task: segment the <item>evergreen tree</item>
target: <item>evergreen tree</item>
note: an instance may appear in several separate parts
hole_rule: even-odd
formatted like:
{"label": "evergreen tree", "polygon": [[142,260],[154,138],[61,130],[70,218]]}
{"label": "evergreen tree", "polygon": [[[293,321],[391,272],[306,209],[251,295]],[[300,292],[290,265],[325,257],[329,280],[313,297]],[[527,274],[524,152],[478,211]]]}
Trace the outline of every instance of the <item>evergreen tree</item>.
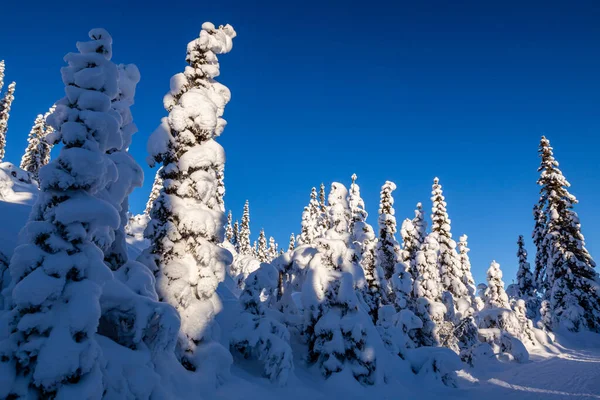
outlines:
{"label": "evergreen tree", "polygon": [[[108,143],[120,139],[119,121],[111,107],[111,101],[118,95],[117,66],[110,61],[112,39],[106,31],[94,28],[89,34],[91,41],[77,43],[78,53],[70,53],[64,58],[69,65],[61,70],[68,96],[59,101],[50,121],[63,145],[57,158],[40,172],[40,193],[29,220],[22,233],[23,241],[16,249],[10,264],[11,276],[12,308],[5,336],[0,344],[0,367],[4,381],[0,388],[0,398],[77,398],[100,399],[104,391],[101,348],[96,340],[101,310],[100,300],[103,286],[112,279],[111,270],[103,263],[103,253],[112,243],[112,233],[119,225],[118,209],[103,199],[105,187],[117,179],[115,164],[106,153]],[[72,96],[88,100],[76,102]],[[85,117],[93,112],[93,120]]]}
{"label": "evergreen tree", "polygon": [[[199,37],[188,44],[186,60],[189,64],[184,73],[176,74],[171,80],[171,89],[164,99],[164,105],[169,114],[150,138],[148,147],[155,162],[164,164],[160,174],[163,184],[160,194],[152,208],[150,221],[145,233],[152,245],[144,252],[144,257],[155,274],[157,291],[161,300],[176,307],[181,317],[181,328],[176,355],[184,367],[193,371],[208,363],[228,370],[230,353],[218,344],[218,326],[214,319],[220,300],[216,290],[232,260],[230,252],[219,246],[224,240],[224,228],[226,220],[219,197],[218,189],[219,171],[222,171],[225,159],[224,150],[214,139],[221,134],[226,124],[222,116],[231,94],[227,88],[213,79],[219,75],[217,55],[229,52],[236,33],[230,25],[217,28],[209,22],[203,24]],[[206,361],[207,352],[212,361]]]}
{"label": "evergreen tree", "polygon": [[318,233],[318,237],[320,237],[330,228],[328,214],[328,207],[326,203],[325,186],[323,183],[321,183],[319,193],[319,207],[320,211],[318,219],[317,229]]}
{"label": "evergreen tree", "polygon": [[519,260],[519,266],[517,276],[518,294],[519,298],[526,299],[535,296],[535,288],[533,279],[533,275],[530,269],[530,265],[527,259],[528,254],[524,246],[524,240],[522,234],[517,241],[518,249],[517,256]]}
{"label": "evergreen tree", "polygon": [[239,232],[239,250],[238,252],[243,255],[252,255],[253,251],[252,250],[250,239],[250,223],[249,208],[249,204],[248,200],[246,200],[243,211],[243,215]]}
{"label": "evergreen tree", "polygon": [[484,294],[485,300],[485,306],[488,308],[500,308],[509,309],[510,307],[509,300],[504,288],[504,283],[502,280],[503,275],[499,264],[493,261],[490,266],[487,272],[487,287]]}
{"label": "evergreen tree", "polygon": [[468,248],[467,235],[463,235],[459,237],[459,242],[457,246],[459,250],[459,258],[461,274],[461,278],[462,282],[467,289],[473,303],[476,293],[476,287],[474,279],[471,270],[471,265],[469,255],[470,249]]}
{"label": "evergreen tree", "polygon": [[153,184],[144,212],[146,215],[150,215],[154,204],[156,200],[159,196],[163,185],[163,182],[161,177],[162,173],[162,165],[157,171],[154,180]]}
{"label": "evergreen tree", "polygon": [[228,242],[232,243],[234,233],[232,223],[232,214],[231,210],[230,210],[227,215],[227,222],[225,230],[225,238]]}
{"label": "evergreen tree", "polygon": [[299,245],[310,245],[314,243],[317,238],[321,235],[321,230],[319,226],[320,207],[317,198],[316,188],[313,187],[311,191],[309,204],[305,207],[302,215],[301,232],[298,238]]}
{"label": "evergreen tree", "polygon": [[6,136],[8,128],[8,122],[10,114],[11,106],[14,99],[14,94],[16,82],[10,83],[6,92],[4,96],[0,102],[0,163],[3,159],[5,154],[6,140]]}
{"label": "evergreen tree", "polygon": [[397,230],[396,225],[395,211],[393,207],[394,201],[392,193],[397,187],[393,182],[387,181],[382,187],[380,198],[379,217],[378,221],[379,225],[379,236],[377,244],[376,257],[378,267],[383,271],[385,280],[388,281],[394,273],[396,265],[400,260],[400,246],[395,237],[395,234]]}
{"label": "evergreen tree", "polygon": [[233,244],[237,252],[239,253],[239,221],[236,220],[233,226],[233,235],[231,243]]}
{"label": "evergreen tree", "polygon": [[445,198],[438,178],[435,178],[432,190],[432,232],[437,234],[436,236],[439,243],[438,264],[443,291],[442,295],[442,299],[447,308],[448,315],[447,318],[452,321],[459,310],[458,300],[466,300],[470,305],[470,299],[467,288],[462,281],[462,273],[458,256],[456,249],[456,242],[452,240],[451,227],[451,221],[447,215]]}
{"label": "evergreen tree", "polygon": [[544,211],[546,220],[545,233],[542,248],[538,248],[538,252],[546,250],[547,255],[543,257],[547,262],[544,270],[535,273],[541,280],[541,287],[546,289],[543,299],[548,302],[545,308],[551,314],[542,316],[548,330],[563,327],[572,331],[588,330],[600,332],[600,294],[597,289],[600,284],[600,278],[594,269],[596,265],[585,246],[585,241],[578,216],[573,207],[578,201],[568,190],[570,184],[563,175],[553,155],[553,150],[547,138],[543,137],[540,144],[540,152],[542,160],[540,168],[541,175],[538,183],[541,187],[541,192],[539,208]]}
{"label": "evergreen tree", "polygon": [[295,237],[293,232],[290,236],[288,248],[288,251],[292,251],[294,250],[296,246],[295,241]]}
{"label": "evergreen tree", "polygon": [[426,222],[424,219],[424,213],[420,202],[418,203],[415,212],[415,216],[412,220],[406,219],[402,222],[400,233],[402,240],[401,260],[408,267],[408,271],[411,273],[412,279],[416,279],[418,274],[416,268],[416,256],[422,245],[425,238]]}
{"label": "evergreen tree", "polygon": [[544,211],[545,195],[539,199],[539,203],[535,205],[533,211],[534,219],[535,223],[532,235],[533,242],[536,248],[534,275],[534,281],[536,288],[543,292],[544,288],[545,271],[547,263],[548,251],[544,239],[546,235],[546,214]]}
{"label": "evergreen tree", "polygon": [[278,256],[278,245],[273,237],[269,237],[268,257],[268,262],[270,262]]}
{"label": "evergreen tree", "polygon": [[1,92],[4,85],[5,67],[5,62],[4,60],[0,60],[0,92]]}
{"label": "evergreen tree", "polygon": [[260,262],[267,262],[268,260],[268,253],[266,235],[265,237],[264,229],[261,229],[259,236],[258,243],[257,253],[257,257]]}
{"label": "evergreen tree", "polygon": [[30,173],[33,179],[38,180],[39,169],[42,167],[42,146],[46,145],[43,140],[44,134],[44,122],[43,115],[39,114],[36,118],[33,126],[29,134],[28,141],[28,145],[21,160],[20,168]]}
{"label": "evergreen tree", "polygon": [[348,191],[345,186],[337,182],[333,182],[328,197],[328,204],[327,211],[330,230],[327,232],[331,235],[335,233],[336,237],[344,241],[345,245],[349,245],[349,230],[351,215],[347,199],[348,195]]}

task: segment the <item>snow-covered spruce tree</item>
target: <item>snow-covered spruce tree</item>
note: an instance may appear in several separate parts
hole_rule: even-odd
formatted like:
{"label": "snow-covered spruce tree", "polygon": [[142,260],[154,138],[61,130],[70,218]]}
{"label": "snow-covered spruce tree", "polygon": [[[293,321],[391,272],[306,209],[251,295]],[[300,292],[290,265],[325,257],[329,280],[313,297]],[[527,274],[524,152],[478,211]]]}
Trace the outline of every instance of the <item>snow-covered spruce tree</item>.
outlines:
{"label": "snow-covered spruce tree", "polygon": [[45,141],[41,142],[44,136],[44,120],[43,115],[39,114],[36,118],[33,126],[29,134],[28,141],[28,145],[21,159],[20,168],[30,173],[33,179],[38,180],[39,169],[41,168],[43,154],[41,154],[42,146],[45,145]]}
{"label": "snow-covered spruce tree", "polygon": [[[451,222],[447,214],[445,198],[438,178],[435,178],[432,188],[432,232],[437,234],[437,239],[439,243],[438,264],[443,291],[449,294],[442,293],[442,299],[448,310],[448,319],[453,320],[456,318],[460,319],[467,314],[470,306],[470,297],[467,289],[462,280],[462,273],[460,263],[456,249],[456,242],[452,240],[451,227]],[[454,310],[451,309],[450,302],[453,303]],[[457,312],[459,315],[454,316]]]}
{"label": "snow-covered spruce tree", "polygon": [[262,263],[263,262],[267,262],[268,260],[268,252],[266,236],[265,237],[264,229],[261,229],[258,240],[257,255],[258,260]]}
{"label": "snow-covered spruce tree", "polygon": [[356,175],[353,173],[352,182],[348,198],[348,204],[350,208],[350,243],[354,251],[355,262],[358,262],[362,268],[366,279],[366,284],[361,293],[364,301],[368,308],[368,312],[375,324],[377,322],[378,314],[378,310],[386,301],[385,285],[383,283],[383,272],[380,267],[376,262],[376,250],[377,240],[372,226],[366,222],[368,214],[365,209],[364,202],[360,194],[360,188],[356,183]]}
{"label": "snow-covered spruce tree", "polygon": [[538,183],[541,187],[540,207],[546,215],[546,226],[542,249],[547,251],[545,271],[536,272],[536,276],[540,277],[541,287],[546,289],[542,300],[549,301],[545,308],[551,314],[542,317],[548,329],[564,328],[573,331],[588,330],[600,332],[600,278],[594,269],[596,265],[585,246],[585,241],[578,216],[573,207],[578,201],[568,190],[570,184],[563,175],[553,155],[553,150],[546,138],[542,137],[540,147],[542,161],[539,169],[541,173]]}
{"label": "snow-covered spruce tree", "polygon": [[17,83],[13,82],[8,85],[8,88],[4,96],[0,102],[0,163],[3,159],[5,154],[6,140],[6,136],[8,128],[8,122],[10,114],[10,110],[14,99],[14,95],[16,84]]}
{"label": "snow-covered spruce tree", "polygon": [[232,214],[231,210],[230,210],[227,215],[227,221],[225,229],[225,238],[228,242],[232,243],[233,237],[232,215]]}
{"label": "snow-covered spruce tree", "polygon": [[545,240],[546,232],[546,213],[544,212],[545,196],[543,193],[538,202],[539,203],[534,206],[533,213],[535,223],[532,235],[533,242],[536,249],[534,272],[534,280],[537,290],[543,292],[546,288],[544,287],[545,273],[547,263],[548,251]]}
{"label": "snow-covered spruce tree", "polygon": [[533,275],[531,271],[529,262],[527,260],[528,254],[525,248],[523,236],[520,235],[517,243],[518,245],[518,249],[517,256],[519,260],[519,266],[517,274],[517,283],[518,291],[517,296],[526,301],[530,298],[535,296],[535,289]]}
{"label": "snow-covered spruce tree", "polygon": [[318,221],[318,237],[320,237],[325,234],[325,233],[330,227],[328,215],[328,205],[326,204],[326,200],[325,187],[324,183],[321,183],[319,193],[319,207],[320,211]]}
{"label": "snow-covered spruce tree", "polygon": [[188,44],[186,60],[189,64],[185,71],[172,76],[170,92],[164,97],[164,105],[169,114],[150,138],[148,145],[151,161],[164,164],[160,174],[164,184],[151,212],[151,219],[145,233],[152,245],[142,255],[157,277],[156,286],[160,299],[176,307],[181,317],[181,329],[176,352],[183,366],[192,371],[209,367],[218,376],[221,372],[228,373],[231,355],[217,343],[218,326],[214,318],[220,303],[216,290],[232,260],[230,252],[219,246],[224,240],[225,216],[218,198],[218,172],[223,169],[225,159],[224,150],[214,139],[222,133],[226,123],[221,117],[230,96],[229,89],[213,80],[220,73],[216,55],[229,52],[236,33],[230,25],[217,28],[209,22],[203,24],[199,37]]}
{"label": "snow-covered spruce tree", "polygon": [[412,220],[406,219],[402,224],[400,232],[402,240],[401,260],[407,265],[413,279],[416,279],[417,275],[416,266],[416,255],[423,243],[426,235],[426,223],[423,209],[421,203],[418,203],[415,212],[415,216]]}
{"label": "snow-covered spruce tree", "polygon": [[64,58],[69,65],[61,70],[67,96],[57,103],[57,108],[50,121],[63,145],[58,157],[40,172],[40,194],[23,232],[23,243],[16,249],[10,264],[12,299],[8,330],[0,343],[0,398],[75,398],[100,399],[104,391],[102,372],[101,351],[95,337],[100,317],[100,298],[104,283],[112,278],[111,270],[103,263],[103,252],[112,242],[111,234],[119,225],[118,211],[109,203],[99,198],[106,186],[117,179],[117,169],[105,152],[107,144],[120,136],[119,123],[111,107],[111,101],[117,94],[117,66],[110,61],[112,39],[106,31],[94,28],[89,35],[92,41],[76,43],[79,53],[70,53]]}
{"label": "snow-covered spruce tree", "polygon": [[267,250],[268,258],[268,262],[270,262],[278,256],[278,245],[273,237],[269,237],[269,246]]}
{"label": "snow-covered spruce tree", "polygon": [[157,171],[154,180],[153,184],[144,212],[146,215],[150,215],[153,207],[154,203],[159,196],[163,183],[161,176],[162,165]]}
{"label": "snow-covered spruce tree", "polygon": [[400,246],[395,237],[397,229],[396,224],[395,211],[393,207],[394,201],[392,193],[396,188],[394,182],[386,181],[381,190],[378,222],[379,228],[379,234],[376,252],[376,260],[377,266],[383,270],[385,280],[389,281],[394,273],[396,264],[400,261]]}
{"label": "snow-covered spruce tree", "polygon": [[358,300],[355,289],[355,277],[362,277],[360,267],[355,261],[354,252],[349,246],[349,235],[348,230],[350,215],[347,200],[348,191],[341,183],[333,182],[328,199],[328,213],[331,227],[324,236],[316,241],[317,252],[310,261],[308,267],[309,271],[302,287],[302,301],[304,305],[304,320],[303,335],[307,341],[309,353],[308,358],[309,362],[317,364],[325,377],[349,368],[356,380],[364,384],[374,384],[377,380],[375,355],[369,344],[368,331],[365,324],[370,322],[366,316],[360,312]]}
{"label": "snow-covered spruce tree", "polygon": [[257,359],[264,364],[264,373],[271,381],[283,386],[293,370],[293,359],[292,350],[289,343],[290,339],[290,334],[287,327],[279,321],[283,319],[274,306],[278,291],[279,271],[269,264],[262,264],[260,268],[253,272],[246,278],[244,288],[240,296],[240,302],[242,306],[242,313],[231,335],[231,347],[247,357]]}
{"label": "snow-covered spruce tree", "polygon": [[459,253],[459,258],[461,274],[461,279],[464,285],[467,289],[472,302],[474,301],[476,293],[476,287],[474,279],[472,274],[471,267],[470,259],[468,254],[470,250],[468,247],[468,235],[463,235],[459,237],[459,241],[457,245]]}
{"label": "snow-covered spruce tree", "polygon": [[294,250],[296,246],[294,233],[293,232],[290,236],[288,248],[288,251],[292,251]]}
{"label": "snow-covered spruce tree", "polygon": [[253,251],[251,246],[250,235],[250,226],[249,203],[247,199],[244,206],[243,213],[239,232],[238,253],[242,255],[252,255]]}
{"label": "snow-covered spruce tree", "polygon": [[310,245],[314,243],[316,239],[322,234],[322,227],[319,226],[319,220],[321,212],[319,204],[317,200],[317,195],[316,188],[312,187],[311,191],[309,204],[304,209],[302,215],[301,232],[298,238],[298,245]]}
{"label": "snow-covered spruce tree", "polygon": [[141,187],[143,182],[143,172],[140,166],[129,153],[128,149],[132,142],[132,137],[138,130],[134,122],[130,108],[134,103],[135,91],[140,78],[139,69],[133,64],[119,64],[118,69],[118,93],[112,103],[112,108],[118,113],[120,126],[121,140],[116,140],[107,145],[107,152],[117,168],[117,180],[106,187],[107,197],[119,212],[120,220],[120,227],[113,232],[115,238],[109,250],[105,251],[105,261],[115,272],[128,261],[125,227],[128,221],[129,201],[129,196],[136,187]]}
{"label": "snow-covered spruce tree", "polygon": [[239,231],[239,221],[236,220],[233,226],[233,233],[231,242],[237,252],[239,253],[239,236],[240,238]]}
{"label": "snow-covered spruce tree", "polygon": [[503,274],[498,263],[493,260],[487,272],[487,288],[484,294],[486,308],[510,308],[509,300],[504,288],[504,283],[502,279]]}

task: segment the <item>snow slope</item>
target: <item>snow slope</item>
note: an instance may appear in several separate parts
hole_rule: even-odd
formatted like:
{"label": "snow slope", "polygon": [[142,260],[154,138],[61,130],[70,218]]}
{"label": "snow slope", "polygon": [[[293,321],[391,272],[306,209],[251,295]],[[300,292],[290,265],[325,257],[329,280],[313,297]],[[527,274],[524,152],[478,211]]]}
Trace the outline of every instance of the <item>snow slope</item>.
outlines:
{"label": "snow slope", "polygon": [[[397,368],[386,384],[365,387],[357,383],[351,375],[340,373],[325,381],[316,367],[307,368],[303,360],[296,357],[294,361],[295,369],[286,387],[278,387],[262,376],[262,366],[236,355],[230,377],[213,392],[206,392],[206,382],[194,382],[194,377],[182,369],[174,357],[157,367],[160,377],[147,367],[147,360],[134,352],[123,357],[124,349],[105,337],[99,337],[99,342],[108,361],[109,373],[117,383],[121,377],[126,377],[130,385],[134,383],[141,388],[147,387],[149,382],[161,389],[154,392],[158,399],[200,399],[238,400],[259,399],[263,400],[378,399],[482,399],[489,400],[504,399],[600,399],[600,335],[589,333],[559,335],[555,342],[532,351],[529,362],[522,364],[511,362],[505,363],[492,359],[473,368],[459,372],[458,388],[450,388],[429,380],[430,376],[417,376],[406,370],[406,363],[397,362],[392,356],[385,362],[397,363]],[[19,170],[7,162],[0,165],[0,250],[9,258],[17,241],[19,231],[27,220],[31,206],[37,195],[37,186],[17,180]],[[233,289],[236,285],[228,276],[218,289],[224,308],[217,317],[222,330],[221,344],[228,347],[229,337],[239,315],[240,306]],[[130,226],[128,241],[130,255],[136,255],[148,244],[140,236],[146,221],[139,216]],[[294,340],[291,346],[300,346]],[[294,355],[303,353],[295,350]]]}

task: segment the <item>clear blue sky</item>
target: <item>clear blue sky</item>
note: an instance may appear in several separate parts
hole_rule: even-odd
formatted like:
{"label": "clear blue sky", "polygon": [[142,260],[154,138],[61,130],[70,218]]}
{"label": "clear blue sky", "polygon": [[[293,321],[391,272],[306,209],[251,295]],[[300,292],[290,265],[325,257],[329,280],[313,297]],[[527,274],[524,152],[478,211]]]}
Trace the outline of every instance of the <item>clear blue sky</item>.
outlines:
{"label": "clear blue sky", "polygon": [[[577,207],[591,254],[600,257],[599,164],[597,150],[600,146],[600,8],[597,2],[372,1],[368,2],[328,1],[253,2],[245,1],[169,1],[75,2],[23,1],[5,0],[1,5],[0,59],[7,60],[6,81],[17,80],[16,98],[10,118],[6,160],[18,163],[35,116],[64,95],[60,74],[64,55],[94,27],[104,27],[114,36],[114,62],[137,64],[142,74],[133,111],[139,131],[130,150],[146,170],[146,183],[131,196],[134,213],[143,209],[155,172],[144,165],[146,139],[166,113],[161,105],[172,75],[184,69],[186,44],[198,35],[202,22],[231,23],[238,32],[232,52],[221,57],[222,73],[219,80],[232,90],[232,99],[224,114],[229,123],[220,141],[226,149],[226,204],[239,218],[245,198],[250,200],[253,236],[262,227],[286,247],[290,232],[299,232],[300,216],[312,186],[337,181],[349,184],[351,173],[357,173],[372,225],[376,224],[379,190],[385,179],[397,182],[396,209],[398,220],[411,216],[418,200],[429,210],[431,181],[438,175],[445,189],[454,237],[468,233],[475,279],[482,281],[491,260],[496,258],[505,271],[505,282],[510,282],[516,270],[516,240],[520,233],[529,238],[533,226],[531,209],[537,198],[537,146],[542,133],[550,138],[561,166],[581,204]],[[529,241],[530,261],[535,253]]]}

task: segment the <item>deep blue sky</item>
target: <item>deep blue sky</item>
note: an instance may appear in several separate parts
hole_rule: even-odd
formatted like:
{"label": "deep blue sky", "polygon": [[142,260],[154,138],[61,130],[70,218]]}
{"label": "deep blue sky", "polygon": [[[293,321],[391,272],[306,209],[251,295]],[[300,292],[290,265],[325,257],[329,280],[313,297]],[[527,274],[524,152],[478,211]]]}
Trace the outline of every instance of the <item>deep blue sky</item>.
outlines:
{"label": "deep blue sky", "polygon": [[[186,44],[197,36],[203,21],[232,24],[238,32],[232,53],[221,56],[221,81],[232,90],[232,100],[224,112],[229,124],[220,140],[226,150],[226,204],[239,218],[245,198],[250,200],[253,235],[262,227],[286,247],[290,232],[299,232],[300,216],[312,186],[337,181],[349,184],[351,173],[357,173],[372,225],[376,220],[380,186],[388,179],[397,183],[396,206],[398,221],[411,216],[416,203],[421,200],[429,212],[432,177],[439,176],[445,189],[454,237],[468,233],[475,279],[482,281],[491,260],[496,258],[505,271],[505,282],[510,283],[516,270],[516,240],[520,233],[529,238],[533,226],[531,210],[537,198],[537,146],[542,133],[550,138],[561,166],[581,204],[577,207],[590,252],[600,258],[599,169],[597,150],[600,146],[600,8],[597,2],[372,1],[368,2],[329,1],[251,2],[247,1],[109,2],[4,1],[1,5],[0,59],[7,60],[6,81],[17,80],[16,98],[10,118],[6,160],[18,163],[35,115],[44,111],[64,93],[60,73],[65,53],[75,50],[76,40],[86,40],[89,28],[104,27],[114,36],[114,62],[137,64],[142,74],[133,111],[139,131],[130,150],[146,169],[146,184],[132,195],[133,212],[142,211],[155,173],[145,166],[145,141],[166,113],[161,105],[172,75],[184,69]],[[534,251],[529,241],[530,261]]]}

